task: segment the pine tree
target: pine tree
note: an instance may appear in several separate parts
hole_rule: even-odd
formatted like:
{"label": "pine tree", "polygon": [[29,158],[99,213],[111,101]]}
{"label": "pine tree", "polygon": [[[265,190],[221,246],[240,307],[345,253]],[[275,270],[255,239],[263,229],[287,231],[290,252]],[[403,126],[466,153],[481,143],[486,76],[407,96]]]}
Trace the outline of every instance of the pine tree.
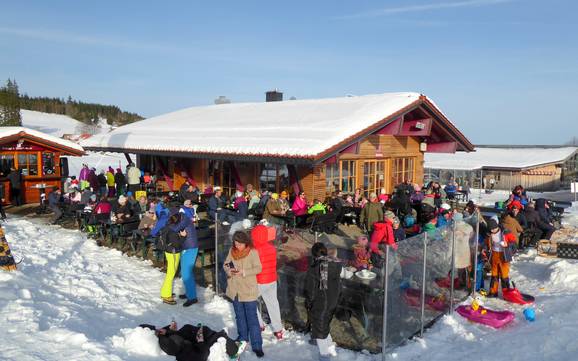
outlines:
{"label": "pine tree", "polygon": [[18,86],[15,80],[8,79],[5,87],[0,88],[0,126],[21,126],[20,102]]}

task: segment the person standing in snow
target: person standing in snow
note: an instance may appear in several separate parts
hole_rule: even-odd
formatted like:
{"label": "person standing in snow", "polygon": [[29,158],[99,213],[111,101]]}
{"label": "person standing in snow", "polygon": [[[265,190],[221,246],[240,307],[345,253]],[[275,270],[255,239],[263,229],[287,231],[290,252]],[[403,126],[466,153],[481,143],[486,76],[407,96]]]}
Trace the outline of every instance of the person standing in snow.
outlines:
{"label": "person standing in snow", "polygon": [[198,302],[196,291],[196,286],[194,272],[195,265],[198,253],[198,241],[196,229],[194,223],[194,219],[195,215],[193,206],[191,200],[186,200],[179,210],[180,220],[174,230],[180,231],[185,230],[186,234],[183,243],[183,249],[181,253],[181,276],[185,289],[185,295],[179,295],[179,298],[187,300],[183,305],[184,307],[188,307]]}
{"label": "person standing in snow", "polygon": [[116,187],[116,192],[117,196],[124,195],[125,193],[126,184],[126,180],[125,176],[122,172],[121,168],[117,168],[115,175],[114,174],[114,179]]}
{"label": "person standing in snow", "polygon": [[10,190],[12,198],[13,203],[17,206],[22,205],[22,201],[23,195],[21,191],[22,185],[22,175],[20,171],[12,167],[10,172],[7,177],[10,183]]}
{"label": "person standing in snow", "polygon": [[107,194],[107,180],[104,169],[103,171],[102,169],[97,177],[98,183],[98,190],[97,192],[98,196],[102,196]]}
{"label": "person standing in snow", "polygon": [[226,294],[233,302],[238,333],[238,340],[243,341],[250,341],[253,352],[260,358],[264,356],[261,333],[257,313],[257,299],[259,295],[258,285],[256,275],[262,272],[262,266],[260,261],[258,252],[252,246],[251,238],[244,231],[238,231],[233,234],[233,244],[225,260],[223,267],[228,277]]}
{"label": "person standing in snow", "polygon": [[59,206],[60,201],[61,193],[59,188],[56,188],[49,194],[48,199],[49,207],[54,213],[54,214],[51,220],[51,224],[55,224],[62,216],[62,212]]}
{"label": "person standing in snow", "polygon": [[488,297],[498,297],[499,283],[501,282],[501,288],[510,288],[509,275],[509,268],[512,255],[509,247],[516,242],[515,236],[508,232],[503,231],[494,219],[491,219],[487,222],[489,233],[486,239],[486,245],[491,251],[490,261],[491,263],[491,276],[490,289]]}
{"label": "person standing in snow", "polygon": [[331,356],[336,356],[335,346],[330,335],[330,324],[336,311],[341,290],[341,281],[340,276],[342,266],[338,261],[328,256],[326,247],[321,243],[315,243],[312,248],[312,253],[313,261],[306,275],[306,283],[305,287],[306,299],[306,307],[308,311],[309,320],[311,327],[311,337],[316,339],[319,350],[319,361],[329,361]]}
{"label": "person standing in snow", "polygon": [[108,192],[108,196],[109,198],[114,197],[116,193],[115,182],[114,172],[113,168],[109,166],[108,170],[106,174]]}
{"label": "person standing in snow", "polygon": [[161,232],[161,237],[163,241],[165,258],[167,267],[164,281],[161,290],[161,298],[164,303],[171,305],[176,305],[176,302],[173,296],[173,281],[179,266],[180,258],[184,240],[187,234],[186,230],[179,230],[178,225],[181,218],[179,214],[175,211],[169,218],[167,225]]}
{"label": "person standing in snow", "polygon": [[128,190],[134,193],[140,189],[140,182],[141,172],[139,168],[133,163],[130,163],[127,173],[127,176]]}
{"label": "person standing in snow", "polygon": [[[280,308],[277,296],[277,253],[275,248],[271,242],[274,239],[269,239],[269,232],[268,227],[261,225],[257,225],[251,231],[251,237],[259,256],[262,267],[262,271],[257,276],[257,280],[259,293],[265,303],[275,337],[280,341],[283,337],[283,328],[281,319]],[[260,312],[258,312],[260,326],[263,331],[265,327]]]}

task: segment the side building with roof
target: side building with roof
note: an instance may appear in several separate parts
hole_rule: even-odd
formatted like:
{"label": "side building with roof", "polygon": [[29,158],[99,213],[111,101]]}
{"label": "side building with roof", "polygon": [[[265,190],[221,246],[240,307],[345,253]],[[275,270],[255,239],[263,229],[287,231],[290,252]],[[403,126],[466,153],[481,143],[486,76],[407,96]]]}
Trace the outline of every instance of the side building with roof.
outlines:
{"label": "side building with roof", "polygon": [[[61,177],[65,177],[68,171],[66,162],[61,162],[61,156],[80,156],[84,154],[83,147],[73,142],[32,129],[24,127],[0,127],[0,180],[4,185],[4,202],[19,203],[14,200],[14,193],[20,194],[22,203],[35,203],[40,201],[40,194],[43,189],[50,190],[61,185]],[[20,187],[18,192],[13,192],[12,182],[8,178],[12,168],[20,173],[19,179]]]}
{"label": "side building with roof", "polygon": [[460,186],[466,183],[475,188],[482,187],[486,189],[511,190],[517,185],[521,185],[528,190],[541,192],[546,191],[554,191],[569,188],[571,182],[575,182],[578,176],[578,147],[568,146],[543,146],[529,145],[511,146],[497,145],[493,146],[485,145],[479,145],[475,147],[475,152],[450,154],[425,154],[425,181],[438,181],[444,185],[453,176]]}
{"label": "side building with roof", "polygon": [[473,151],[473,146],[432,101],[420,93],[387,93],[383,94],[337,98],[228,104],[194,107],[154,117],[120,127],[109,133],[95,136],[81,143],[87,150],[118,152],[137,155],[139,169],[158,175],[159,183],[166,190],[176,190],[187,178],[202,190],[219,185],[229,194],[248,184],[254,185],[256,189],[277,192],[287,190],[293,193],[303,190],[309,200],[322,199],[336,189],[352,193],[359,187],[367,194],[384,188],[390,193],[397,184],[407,179],[419,183],[423,178],[424,152],[440,152]]}

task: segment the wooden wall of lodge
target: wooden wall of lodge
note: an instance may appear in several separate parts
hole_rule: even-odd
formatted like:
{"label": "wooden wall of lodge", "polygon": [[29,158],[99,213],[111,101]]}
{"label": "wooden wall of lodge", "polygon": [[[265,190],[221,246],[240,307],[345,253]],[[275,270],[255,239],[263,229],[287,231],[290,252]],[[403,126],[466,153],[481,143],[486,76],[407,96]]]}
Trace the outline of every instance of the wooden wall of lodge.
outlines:
{"label": "wooden wall of lodge", "polygon": [[[403,157],[414,157],[414,182],[421,182],[424,174],[423,165],[423,154],[419,149],[419,140],[411,137],[400,137],[388,135],[371,135],[360,142],[357,154],[349,153],[340,155],[338,160],[356,160],[356,187],[361,187],[363,183],[363,160],[386,160],[385,170],[386,190],[391,194],[395,185],[391,183],[391,174],[392,165],[391,159]],[[297,166],[299,181],[309,200],[316,198],[323,200],[327,194],[325,171],[325,164],[320,164],[313,167],[307,166]],[[190,159],[189,175],[197,182],[200,189],[214,184],[208,173],[208,160],[202,160]],[[245,163],[244,167],[236,166],[243,185],[252,184],[258,188],[260,167],[258,163]],[[169,174],[173,174],[174,189],[178,189],[185,181],[185,177],[181,176],[173,165],[169,165]],[[168,191],[166,182],[158,182]]]}
{"label": "wooden wall of lodge", "polygon": [[[495,178],[496,182],[494,189],[505,190],[510,190],[517,185],[521,185],[528,190],[541,191],[554,191],[560,189],[561,177],[561,168],[555,165],[548,165],[529,169],[526,172],[535,173],[538,174],[526,174],[522,171],[488,170],[484,172],[485,186],[489,188],[491,178]],[[549,174],[551,175],[542,175],[539,173]]]}

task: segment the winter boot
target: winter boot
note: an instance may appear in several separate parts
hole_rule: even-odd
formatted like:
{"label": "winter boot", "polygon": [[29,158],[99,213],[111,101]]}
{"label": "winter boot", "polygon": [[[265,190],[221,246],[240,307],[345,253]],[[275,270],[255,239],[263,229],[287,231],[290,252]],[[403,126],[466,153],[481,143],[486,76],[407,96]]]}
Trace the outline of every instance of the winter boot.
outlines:
{"label": "winter boot", "polygon": [[499,282],[497,277],[492,276],[491,278],[490,285],[490,289],[489,293],[487,297],[497,297],[498,295],[498,284]]}
{"label": "winter boot", "polygon": [[509,289],[510,287],[510,282],[509,278],[502,278],[501,280],[501,284],[502,288],[506,288]]}

